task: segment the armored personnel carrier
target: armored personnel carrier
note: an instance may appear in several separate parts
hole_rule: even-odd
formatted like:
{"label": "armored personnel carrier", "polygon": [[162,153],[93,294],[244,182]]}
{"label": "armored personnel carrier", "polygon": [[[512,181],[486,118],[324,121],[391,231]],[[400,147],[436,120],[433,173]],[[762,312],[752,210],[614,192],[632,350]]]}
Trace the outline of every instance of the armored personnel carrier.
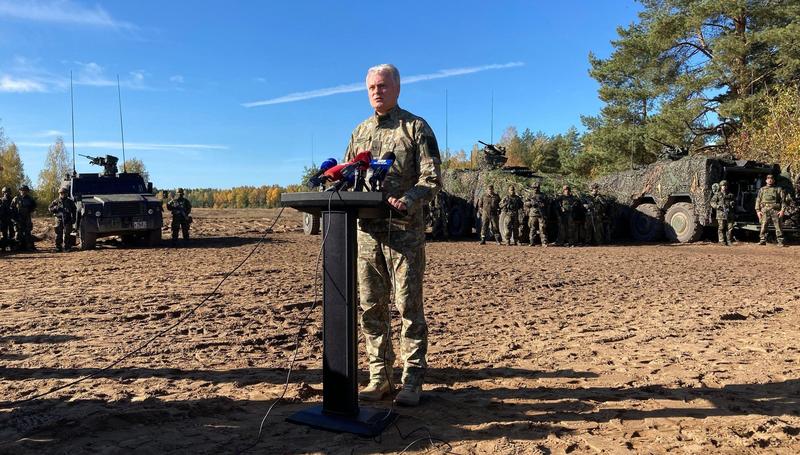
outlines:
{"label": "armored personnel carrier", "polygon": [[80,155],[89,159],[91,164],[103,167],[103,172],[98,174],[84,173],[74,175],[64,183],[76,204],[77,212],[75,231],[80,241],[80,248],[84,250],[95,248],[97,239],[101,237],[120,236],[125,244],[139,240],[143,241],[149,246],[155,246],[161,241],[162,215],[162,202],[153,192],[152,183],[146,183],[139,173],[117,173],[118,158],[110,155],[103,157],[95,157]]}
{"label": "armored personnel carrier", "polygon": [[[615,227],[615,236],[629,235],[632,240],[650,242],[665,238],[671,241],[685,243],[700,240],[706,228],[716,227],[715,217],[709,203],[713,194],[712,185],[722,180],[727,180],[729,189],[736,196],[735,217],[735,229],[758,232],[759,226],[754,206],[758,190],[765,184],[765,175],[772,173],[776,175],[776,184],[781,185],[793,196],[794,191],[789,179],[780,175],[779,166],[728,158],[693,155],[674,160],[662,160],[642,168],[611,174],[595,180],[603,194],[612,195],[618,205]],[[792,210],[786,216],[785,231],[794,232],[799,224],[797,210]]]}

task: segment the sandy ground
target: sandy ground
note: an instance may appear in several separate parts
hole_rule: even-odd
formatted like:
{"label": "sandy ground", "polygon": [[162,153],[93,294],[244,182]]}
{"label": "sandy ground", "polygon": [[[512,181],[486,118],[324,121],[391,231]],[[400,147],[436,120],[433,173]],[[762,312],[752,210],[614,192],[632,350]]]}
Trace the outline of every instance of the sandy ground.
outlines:
{"label": "sandy ground", "polygon": [[[302,341],[287,400],[277,406],[266,423],[262,441],[247,453],[399,453],[415,439],[428,435],[448,442],[454,453],[796,453],[800,452],[800,308],[800,246],[783,249],[746,244],[724,249],[713,244],[566,248],[478,246],[476,242],[429,243],[425,295],[430,331],[430,371],[421,407],[402,410],[397,424],[375,440],[315,430],[284,422],[286,415],[321,401],[321,310],[315,309]],[[43,398],[22,400],[100,369],[182,317],[249,253],[277,211],[197,211],[191,248],[124,249],[109,241],[95,251],[56,254],[50,241],[40,242],[40,252],[0,256],[0,453],[233,453],[252,444],[268,406],[281,393],[300,320],[314,300],[314,265],[321,238],[302,236],[299,214],[289,211],[249,261],[193,316],[135,356],[93,378]],[[427,440],[417,442],[408,452],[445,453],[449,448]],[[37,231],[42,235],[49,220],[37,220]]]}

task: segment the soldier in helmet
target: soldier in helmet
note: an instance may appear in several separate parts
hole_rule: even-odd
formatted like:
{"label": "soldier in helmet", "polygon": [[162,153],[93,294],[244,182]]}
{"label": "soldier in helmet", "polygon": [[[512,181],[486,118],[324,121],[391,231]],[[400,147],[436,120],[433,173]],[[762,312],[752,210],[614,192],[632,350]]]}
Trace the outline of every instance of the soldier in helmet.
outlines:
{"label": "soldier in helmet", "polygon": [[766,186],[760,188],[756,198],[755,207],[757,215],[761,225],[760,232],[760,245],[766,245],[767,229],[771,220],[775,229],[777,242],[779,246],[785,246],[784,241],[781,223],[781,219],[784,215],[785,210],[788,202],[788,198],[782,187],[775,186],[775,180],[773,174],[766,175]]}
{"label": "soldier in helmet", "polygon": [[0,251],[4,251],[6,249],[11,250],[14,243],[15,232],[13,224],[15,218],[15,214],[12,205],[13,198],[11,193],[11,189],[7,187],[2,187],[2,195],[0,195]]}
{"label": "soldier in helmet", "polygon": [[59,191],[59,197],[52,201],[48,208],[49,212],[55,216],[55,242],[56,250],[60,252],[62,249],[68,251],[72,248],[72,229],[77,210],[75,204],[68,194],[67,188],[62,187]]}
{"label": "soldier in helmet", "polygon": [[481,230],[481,239],[480,244],[486,244],[486,238],[492,235],[497,243],[501,244],[499,225],[499,215],[500,199],[499,195],[495,193],[493,185],[489,185],[488,190],[481,198],[478,203],[478,208],[480,212],[482,221]]}
{"label": "soldier in helmet", "polygon": [[190,215],[192,207],[190,201],[184,197],[184,192],[183,188],[178,188],[176,192],[176,197],[167,202],[167,208],[172,214],[171,230],[172,232],[172,246],[177,246],[179,229],[182,233],[184,243],[188,243],[189,237],[189,229],[192,219]]}
{"label": "soldier in helmet", "polygon": [[12,200],[12,204],[13,210],[16,216],[15,218],[18,247],[22,250],[35,250],[34,240],[32,234],[32,216],[37,206],[36,202],[30,194],[30,188],[26,185],[22,185],[19,190],[19,194]]}
{"label": "soldier in helmet", "polygon": [[542,246],[547,247],[547,215],[549,204],[547,197],[540,191],[540,183],[537,181],[532,184],[532,191],[525,202],[525,208],[528,213],[529,237],[529,245],[534,246],[536,237],[538,236]]}
{"label": "soldier in helmet", "polygon": [[606,220],[608,213],[608,204],[605,199],[600,193],[599,189],[599,185],[595,183],[591,187],[590,195],[586,199],[588,204],[587,223],[586,229],[590,232],[587,233],[587,243],[591,243],[595,245],[600,245],[605,243],[606,236],[605,232]]}
{"label": "soldier in helmet", "polygon": [[719,181],[718,189],[713,195],[710,201],[710,205],[715,211],[715,215],[718,225],[718,240],[721,245],[731,245],[733,241],[734,214],[735,196],[728,191],[728,185],[726,180]]}
{"label": "soldier in helmet", "polygon": [[562,194],[557,201],[559,226],[558,244],[568,246],[575,242],[575,230],[573,216],[575,208],[578,203],[576,197],[572,194],[570,185],[564,185],[562,188]]}
{"label": "soldier in helmet", "polygon": [[508,190],[508,194],[500,203],[500,209],[505,215],[504,225],[503,227],[507,245],[517,245],[519,242],[519,214],[523,207],[523,201],[516,193],[514,186],[510,186]]}

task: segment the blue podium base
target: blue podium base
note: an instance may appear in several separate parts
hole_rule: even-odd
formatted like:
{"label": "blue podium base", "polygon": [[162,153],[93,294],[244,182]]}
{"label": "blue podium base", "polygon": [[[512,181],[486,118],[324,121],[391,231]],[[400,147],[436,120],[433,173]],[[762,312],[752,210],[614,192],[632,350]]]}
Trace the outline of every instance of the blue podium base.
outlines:
{"label": "blue podium base", "polygon": [[399,414],[387,409],[360,407],[358,416],[344,416],[322,412],[322,404],[292,414],[286,420],[291,423],[306,425],[314,428],[341,433],[350,433],[365,437],[374,437],[380,435],[388,425],[395,421]]}

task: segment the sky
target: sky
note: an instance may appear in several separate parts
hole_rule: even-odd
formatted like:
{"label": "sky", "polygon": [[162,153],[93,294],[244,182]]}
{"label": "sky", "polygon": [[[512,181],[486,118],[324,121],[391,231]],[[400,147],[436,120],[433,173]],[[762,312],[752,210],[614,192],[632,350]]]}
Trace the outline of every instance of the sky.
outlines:
{"label": "sky", "polygon": [[[0,126],[18,147],[27,173],[35,184],[49,146],[61,135],[71,152],[70,71],[73,79],[76,154],[122,156],[117,80],[119,76],[126,157],[142,159],[156,187],[218,188],[298,183],[306,165],[332,157],[341,160],[353,128],[372,113],[364,86],[366,69],[380,63],[394,63],[401,72],[400,106],[428,120],[443,151],[471,150],[476,141],[497,141],[507,126],[554,134],[581,126],[580,115],[594,115],[603,107],[597,96],[597,84],[589,75],[588,55],[609,56],[617,27],[633,23],[641,6],[632,0],[369,2],[291,1],[169,1],[0,0]],[[98,171],[78,156],[77,172]]]}

